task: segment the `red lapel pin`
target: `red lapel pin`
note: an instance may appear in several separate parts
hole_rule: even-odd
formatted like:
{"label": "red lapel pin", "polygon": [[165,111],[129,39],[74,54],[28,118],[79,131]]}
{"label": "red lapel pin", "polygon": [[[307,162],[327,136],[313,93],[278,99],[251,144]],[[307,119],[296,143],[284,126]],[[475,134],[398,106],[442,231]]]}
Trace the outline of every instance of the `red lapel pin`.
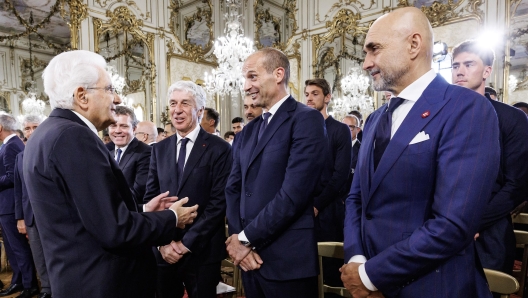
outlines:
{"label": "red lapel pin", "polygon": [[421,117],[423,118],[427,118],[430,114],[430,111],[429,110],[425,111],[424,113],[422,113]]}

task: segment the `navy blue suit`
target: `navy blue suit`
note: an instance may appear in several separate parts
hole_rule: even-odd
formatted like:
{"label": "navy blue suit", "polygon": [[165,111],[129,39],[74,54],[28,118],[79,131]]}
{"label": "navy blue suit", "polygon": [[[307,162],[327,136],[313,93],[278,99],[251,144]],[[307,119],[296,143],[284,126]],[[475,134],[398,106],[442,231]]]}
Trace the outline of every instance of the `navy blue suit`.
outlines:
{"label": "navy blue suit", "polygon": [[168,244],[176,230],[176,219],[174,213],[169,210],[158,212],[139,213],[131,191],[119,167],[99,137],[72,111],[56,108],[31,137],[24,153],[23,172],[30,201],[41,238],[53,294],[55,298],[78,297],[127,297],[145,298],[154,296],[155,261],[151,246]]}
{"label": "navy blue suit", "polygon": [[[372,114],[365,127],[359,158],[350,194],[346,202],[345,237],[345,261],[356,255],[364,255],[367,259],[365,270],[372,283],[387,297],[429,297],[491,297],[482,268],[475,253],[474,235],[478,232],[497,173],[499,165],[498,121],[492,106],[484,97],[468,89],[448,84],[441,76],[436,76],[416,102],[389,143],[375,172],[373,153],[376,127],[387,105],[383,106]],[[430,138],[410,145],[420,131],[426,133]]]}
{"label": "navy blue suit", "polygon": [[[135,197],[137,203],[139,204],[143,203],[143,198],[145,193],[152,147],[140,141],[134,137],[123,154],[120,159],[119,165],[131,190]],[[111,155],[115,157],[115,145],[110,150]]]}
{"label": "navy blue suit", "polygon": [[[225,193],[225,185],[232,165],[231,145],[215,135],[210,134],[201,128],[184,167],[183,177],[178,178],[176,157],[177,139],[176,134],[158,143],[153,146],[145,198],[146,202],[161,192],[169,191],[169,195],[181,198],[188,197],[189,201],[186,206],[199,205],[197,218],[183,230],[177,230],[172,240],[181,242],[192,252],[187,254],[171,268],[159,268],[158,297],[174,297],[178,295],[183,295],[183,282],[190,297],[216,297],[216,288],[220,274],[220,262],[226,257],[225,244],[225,212],[226,208]],[[207,268],[207,264],[212,264],[213,268],[208,268],[209,273],[199,273],[201,267]],[[169,266],[161,257],[160,253],[156,250],[160,265]]]}
{"label": "navy blue suit", "polygon": [[31,288],[37,285],[31,250],[25,235],[19,233],[17,227],[17,223],[15,215],[15,193],[14,189],[15,183],[15,178],[16,156],[25,149],[22,141],[15,135],[9,139],[7,143],[4,144],[0,150],[0,223],[2,226],[5,247],[8,259],[13,270],[13,274],[11,284],[23,284],[24,288]]}
{"label": "navy blue suit", "polygon": [[[290,96],[280,107],[270,120],[259,141],[258,131],[263,120],[262,115],[251,121],[237,137],[239,144],[235,151],[232,170],[226,186],[227,214],[230,234],[237,234],[243,231],[264,262],[259,270],[243,273],[244,286],[249,296],[258,297],[257,288],[252,284],[248,283],[249,279],[256,275],[272,282],[282,283],[289,280],[315,277],[318,273],[317,250],[314,229],[313,199],[324,165],[326,140],[324,119],[318,111],[296,101]],[[308,284],[289,291],[298,290],[297,294],[301,296],[305,288],[311,288],[314,284]],[[288,292],[281,295],[288,296]]]}
{"label": "navy blue suit", "polygon": [[527,197],[528,165],[528,120],[525,114],[520,110],[500,102],[489,99],[497,114],[499,125],[501,153],[499,173],[492,189],[491,198],[483,218],[482,225],[479,231],[480,235],[476,242],[477,251],[483,267],[501,271],[508,274],[512,273],[515,256],[516,241],[511,220],[510,212]]}

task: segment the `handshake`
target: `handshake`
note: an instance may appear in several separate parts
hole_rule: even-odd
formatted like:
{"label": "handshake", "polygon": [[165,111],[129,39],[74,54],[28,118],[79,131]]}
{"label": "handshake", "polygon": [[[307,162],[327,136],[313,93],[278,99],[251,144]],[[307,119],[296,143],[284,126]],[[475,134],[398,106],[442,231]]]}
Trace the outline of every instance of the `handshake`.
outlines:
{"label": "handshake", "polygon": [[187,203],[189,199],[186,197],[180,200],[176,197],[168,197],[169,192],[168,191],[157,196],[148,202],[144,207],[144,212],[160,211],[164,210],[169,209],[173,210],[177,215],[177,227],[181,229],[185,228],[185,225],[193,223],[193,221],[197,215],[198,204],[191,207],[183,207],[183,205]]}

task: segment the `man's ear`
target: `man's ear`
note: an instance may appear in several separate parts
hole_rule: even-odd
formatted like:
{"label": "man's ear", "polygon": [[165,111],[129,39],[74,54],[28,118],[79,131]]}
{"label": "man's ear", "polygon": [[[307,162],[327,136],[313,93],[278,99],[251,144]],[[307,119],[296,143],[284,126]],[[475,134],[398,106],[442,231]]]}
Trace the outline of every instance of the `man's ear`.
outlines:
{"label": "man's ear", "polygon": [[82,109],[86,109],[88,104],[88,90],[83,87],[77,87],[74,92],[73,94],[74,100],[74,105],[76,105],[82,108]]}
{"label": "man's ear", "polygon": [[485,66],[483,74],[483,78],[484,82],[491,74],[492,72],[492,67],[490,66]]}

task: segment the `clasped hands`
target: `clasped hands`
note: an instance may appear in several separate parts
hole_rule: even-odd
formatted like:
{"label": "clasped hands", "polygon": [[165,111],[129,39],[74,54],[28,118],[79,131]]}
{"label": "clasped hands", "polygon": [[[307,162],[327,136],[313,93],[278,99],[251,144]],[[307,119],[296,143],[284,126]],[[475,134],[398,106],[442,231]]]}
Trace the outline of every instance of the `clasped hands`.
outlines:
{"label": "clasped hands", "polygon": [[160,247],[159,250],[163,258],[167,263],[172,264],[176,263],[187,253],[189,253],[189,250],[183,245],[181,241],[176,242],[172,241],[170,244],[163,246]]}
{"label": "clasped hands", "polygon": [[379,291],[374,292],[367,289],[361,280],[359,273],[359,267],[362,263],[356,263],[352,262],[344,265],[338,270],[341,272],[341,279],[344,285],[350,293],[354,298],[365,298],[363,297],[372,298],[384,298],[383,294]]}
{"label": "clasped hands", "polygon": [[182,199],[178,200],[178,197],[168,197],[169,191],[167,191],[155,197],[146,204],[144,208],[145,212],[160,211],[167,209],[170,209],[176,212],[178,218],[177,227],[181,229],[185,228],[185,225],[193,223],[193,221],[197,216],[198,204],[191,207],[183,207],[183,205],[187,203],[189,199],[186,197]]}
{"label": "clasped hands", "polygon": [[241,244],[238,238],[238,234],[233,234],[227,239],[226,244],[226,249],[233,262],[235,266],[240,266],[241,269],[247,272],[248,271],[260,269],[263,262],[259,255],[252,249]]}

